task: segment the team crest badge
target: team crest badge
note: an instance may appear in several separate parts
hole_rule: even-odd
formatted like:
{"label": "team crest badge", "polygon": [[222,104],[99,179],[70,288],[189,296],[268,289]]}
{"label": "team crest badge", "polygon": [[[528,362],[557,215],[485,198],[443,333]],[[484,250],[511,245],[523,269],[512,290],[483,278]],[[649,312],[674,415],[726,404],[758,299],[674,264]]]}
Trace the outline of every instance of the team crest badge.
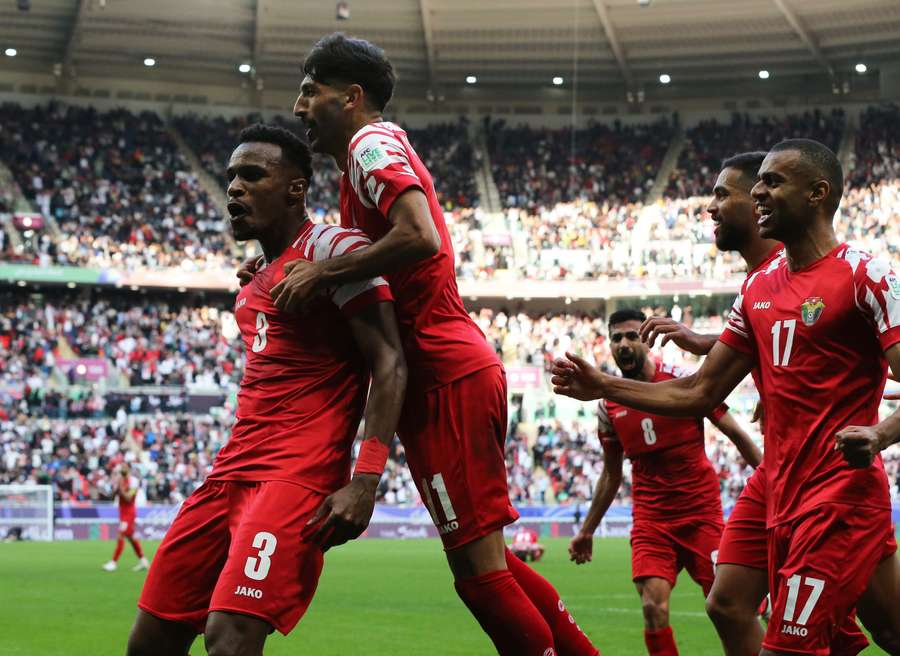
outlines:
{"label": "team crest badge", "polygon": [[812,297],[807,299],[801,306],[801,317],[804,324],[809,327],[813,326],[821,316],[825,308],[825,305],[821,297]]}

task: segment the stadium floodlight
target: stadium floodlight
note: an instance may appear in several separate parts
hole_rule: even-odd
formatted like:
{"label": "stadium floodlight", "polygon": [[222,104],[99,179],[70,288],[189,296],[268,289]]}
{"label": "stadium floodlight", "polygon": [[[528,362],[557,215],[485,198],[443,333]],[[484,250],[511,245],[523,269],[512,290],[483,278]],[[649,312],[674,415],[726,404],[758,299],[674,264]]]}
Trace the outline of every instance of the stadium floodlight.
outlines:
{"label": "stadium floodlight", "polygon": [[16,49],[14,48],[9,48],[5,49],[5,55],[9,57],[14,57],[18,54]]}
{"label": "stadium floodlight", "polygon": [[477,77],[473,75],[470,75],[466,77],[466,82],[469,84],[475,84],[477,81]]}
{"label": "stadium floodlight", "polygon": [[553,77],[552,81],[554,85],[559,86],[563,84],[564,82],[564,78],[560,76],[556,76],[554,77]]}
{"label": "stadium floodlight", "polygon": [[659,79],[660,83],[665,84],[669,84],[671,81],[671,76],[667,74],[660,74]]}
{"label": "stadium floodlight", "polygon": [[758,74],[759,78],[764,80],[769,79],[770,75],[769,71],[764,69],[760,70]]}
{"label": "stadium floodlight", "polygon": [[148,57],[146,58],[145,58],[143,62],[146,67],[151,67],[155,66],[156,62],[155,58]]}
{"label": "stadium floodlight", "polygon": [[252,68],[250,64],[246,63],[241,63],[238,68],[239,72],[245,74],[250,72]]}
{"label": "stadium floodlight", "polygon": [[862,63],[858,63],[855,67],[856,72],[860,74],[863,74],[867,72],[867,68],[866,64]]}

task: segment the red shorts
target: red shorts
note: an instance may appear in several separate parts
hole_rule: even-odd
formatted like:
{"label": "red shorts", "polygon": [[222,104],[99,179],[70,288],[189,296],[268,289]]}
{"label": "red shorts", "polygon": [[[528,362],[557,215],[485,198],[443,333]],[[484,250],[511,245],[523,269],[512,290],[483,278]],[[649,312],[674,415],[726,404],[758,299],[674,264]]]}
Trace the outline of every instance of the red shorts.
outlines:
{"label": "red shorts", "polygon": [[894,552],[888,548],[894,542],[889,510],[866,508],[846,504],[826,503],[795,520],[768,530],[769,582],[773,608],[763,645],[771,651],[801,654],[826,655],[831,653],[830,644],[836,637],[840,626],[847,620],[879,562]]}
{"label": "red shorts", "polygon": [[633,580],[656,577],[665,579],[674,588],[679,573],[683,567],[696,582],[702,586],[704,595],[708,595],[714,580],[716,556],[723,529],[722,521],[714,518],[699,518],[665,522],[653,520],[636,520],[631,531],[632,563]]}
{"label": "red shorts", "polygon": [[428,392],[408,391],[398,432],[404,447],[410,471],[423,501],[428,508],[447,551],[483,537],[517,520],[519,515],[509,502],[504,450],[507,427],[507,388],[505,372],[501,366],[491,366]]}
{"label": "red shorts", "polygon": [[208,480],[185,501],[153,559],[138,605],[142,610],[164,619],[185,622],[202,633],[210,611],[227,611],[253,616],[266,621],[283,634],[287,634],[297,623],[311,602],[323,564],[323,553],[319,547],[301,538],[301,531],[323,500],[323,495],[295,484],[280,482],[247,482]]}
{"label": "red shorts", "polygon": [[717,564],[732,564],[767,571],[768,559],[766,520],[766,485],[765,472],[759,467],[750,478],[745,488],[739,497],[726,523],[718,551]]}
{"label": "red shorts", "polygon": [[120,516],[120,522],[118,528],[118,537],[129,537],[133,536],[135,530],[136,520],[135,516]]}

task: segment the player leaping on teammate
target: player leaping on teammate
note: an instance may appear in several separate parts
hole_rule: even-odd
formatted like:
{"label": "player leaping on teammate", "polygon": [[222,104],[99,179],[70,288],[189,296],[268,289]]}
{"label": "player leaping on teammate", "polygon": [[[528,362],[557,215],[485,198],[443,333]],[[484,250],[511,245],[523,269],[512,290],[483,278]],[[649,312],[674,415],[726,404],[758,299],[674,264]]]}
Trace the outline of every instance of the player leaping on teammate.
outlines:
{"label": "player leaping on teammate", "polygon": [[724,332],[696,374],[655,385],[607,376],[573,354],[553,364],[553,383],[558,393],[584,400],[604,398],[661,414],[690,415],[709,411],[757,366],[765,415],[768,573],[773,609],[760,655],[827,653],[835,631],[862,595],[877,565],[894,554],[886,548],[892,533],[890,495],[879,451],[900,440],[900,410],[879,422],[878,409],[884,388],[888,362],[895,375],[900,373],[900,282],[887,263],[837,241],[832,223],[842,195],[843,173],[835,154],[817,141],[794,139],[778,143],[765,158],[751,193],[757,205],[761,236],[784,242],[785,254],[745,280]]}
{"label": "player leaping on teammate", "polygon": [[[766,467],[761,465],[751,476],[730,514],[720,543],[713,588],[707,599],[707,610],[721,638],[726,656],[742,656],[758,653],[765,633],[757,618],[757,611],[768,590],[766,528]],[[767,152],[750,152],[739,154],[725,160],[714,184],[713,195],[707,209],[715,225],[715,243],[720,252],[737,251],[746,262],[749,277],[766,268],[783,247],[780,242],[760,236],[755,204],[750,194]],[[858,605],[861,618],[877,644],[890,653],[900,654],[900,605],[895,598],[900,588],[900,564],[895,557],[881,561]],[[659,337],[697,355],[707,355],[718,339],[718,335],[700,335],[670,318],[652,317],[641,327],[642,337],[652,347]],[[851,616],[845,620],[831,642],[831,653],[846,656],[858,653],[869,643]],[[891,534],[886,541],[886,551],[894,550],[894,538]],[[762,385],[755,369],[753,374],[756,385]],[[757,411],[763,429],[764,413]]]}
{"label": "player leaping on teammate", "polygon": [[131,545],[139,561],[132,569],[137,572],[148,568],[149,563],[142,550],[140,543],[134,535],[136,519],[136,501],[139,485],[138,479],[131,475],[130,465],[124,461],[119,467],[118,474],[114,479],[115,495],[118,500],[119,522],[117,541],[112,559],[103,565],[103,569],[111,572],[117,570],[117,563],[122,553],[126,538]]}
{"label": "player leaping on teammate", "polygon": [[[298,622],[313,598],[323,563],[323,550],[358,536],[368,524],[403,400],[407,375],[389,288],[381,277],[331,287],[301,314],[275,308],[268,292],[283,277],[285,264],[298,259],[317,261],[362,249],[371,243],[361,232],[311,223],[306,214],[305,197],[312,174],[310,149],[297,137],[283,128],[256,125],[244,130],[228,164],[228,210],[236,240],[258,239],[267,262],[237,297],[234,312],[247,353],[231,438],[218,453],[210,476],[184,503],[155,556],[139,602],[138,615],[128,644],[128,655],[185,656],[197,633],[204,633],[208,654],[261,654],[267,635],[275,629],[286,635]],[[364,412],[366,435],[350,480],[351,448]]]}
{"label": "player leaping on teammate", "polygon": [[305,121],[313,151],[331,155],[343,173],[340,190],[341,225],[362,229],[375,243],[368,249],[321,263],[297,262],[271,293],[277,307],[290,310],[302,307],[328,288],[383,274],[391,283],[411,382],[398,429],[411,474],[441,536],[457,592],[503,656],[590,656],[598,653],[566,609],[553,586],[507,550],[501,529],[519,517],[509,500],[504,455],[508,408],[506,377],[501,362],[463,306],[457,287],[452,243],[430,174],[399,127],[381,116],[396,84],[392,65],[381,50],[367,42],[335,34],[322,38],[306,57],[295,113]]}
{"label": "player leaping on teammate", "polygon": [[[669,600],[680,570],[684,567],[707,595],[713,583],[715,558],[723,528],[723,517],[718,478],[705,452],[703,417],[682,418],[661,416],[601,400],[598,411],[599,434],[604,454],[604,468],[583,526],[569,546],[570,558],[578,564],[592,560],[593,536],[621,485],[623,456],[631,458],[633,477],[632,577],[641,600],[644,615],[646,648],[650,656],[675,656],[678,652],[669,619]],[[639,330],[646,317],[638,310],[625,309],[614,312],[609,319],[609,338],[612,355],[623,376],[630,379],[656,383],[684,375],[678,368],[656,363],[649,356],[649,346],[641,340]],[[761,451],[722,405],[707,416],[735,445],[748,463],[756,468],[761,460]]]}

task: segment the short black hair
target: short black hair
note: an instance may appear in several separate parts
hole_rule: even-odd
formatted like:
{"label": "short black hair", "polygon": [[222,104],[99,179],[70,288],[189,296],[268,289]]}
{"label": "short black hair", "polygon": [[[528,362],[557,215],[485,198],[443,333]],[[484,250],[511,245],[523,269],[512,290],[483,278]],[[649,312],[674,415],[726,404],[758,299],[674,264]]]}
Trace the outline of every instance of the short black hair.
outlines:
{"label": "short black hair", "polygon": [[632,308],[626,308],[615,311],[609,318],[608,323],[608,327],[626,322],[627,321],[638,321],[643,322],[646,318],[642,311]]}
{"label": "short black hair", "polygon": [[239,144],[254,142],[268,143],[280,146],[282,153],[282,158],[298,168],[306,180],[311,182],[312,176],[312,159],[309,147],[305,142],[292,132],[284,128],[275,125],[256,123],[243,129],[239,136]]}
{"label": "short black hair", "polygon": [[796,151],[800,153],[802,161],[807,165],[819,176],[827,181],[832,189],[828,198],[832,213],[838,209],[843,192],[844,177],[842,167],[838,158],[834,152],[825,145],[817,141],[809,139],[786,139],[773,146],[770,152],[789,151]]}
{"label": "short black hair", "polygon": [[344,33],[337,32],[320,39],[309,52],[303,64],[303,73],[319,83],[330,85],[336,82],[348,84],[357,84],[362,87],[368,100],[379,111],[383,111],[392,97],[396,80],[396,76],[392,65],[385,55],[383,50],[366,40],[348,37]]}
{"label": "short black hair", "polygon": [[725,159],[722,163],[722,169],[729,168],[733,168],[741,171],[742,176],[754,183],[757,179],[759,170],[763,161],[768,153],[764,151],[750,151],[748,152],[739,153]]}

